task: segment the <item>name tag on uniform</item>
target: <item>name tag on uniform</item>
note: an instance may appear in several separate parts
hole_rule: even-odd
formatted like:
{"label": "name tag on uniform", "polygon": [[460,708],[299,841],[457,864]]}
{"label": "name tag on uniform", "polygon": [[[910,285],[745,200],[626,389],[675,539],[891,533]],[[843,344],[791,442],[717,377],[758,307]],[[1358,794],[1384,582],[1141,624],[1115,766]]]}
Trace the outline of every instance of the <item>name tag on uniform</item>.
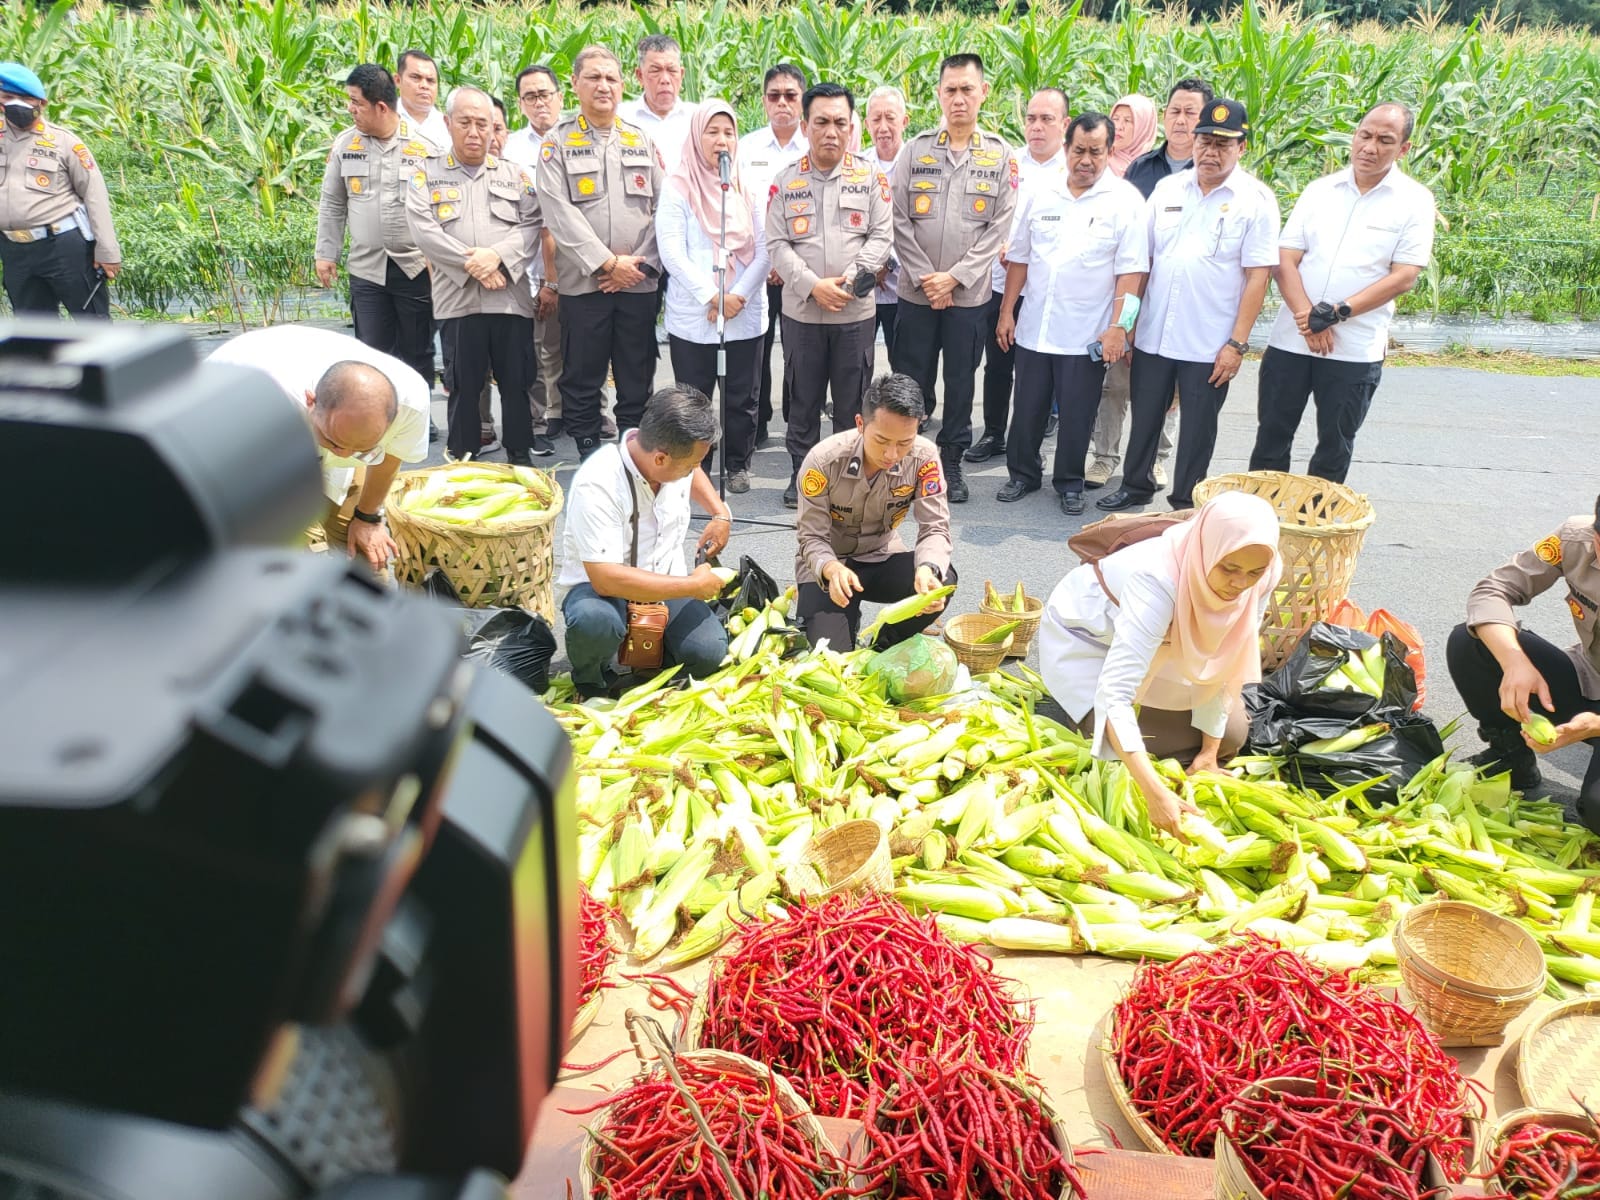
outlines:
{"label": "name tag on uniform", "polygon": [[1176,212],[1181,213],[1183,210],[1183,206],[1179,205],[1180,206],[1167,206],[1161,211],[1169,213]]}
{"label": "name tag on uniform", "polygon": [[1059,213],[1053,214],[1040,215],[1037,219],[1042,222],[1059,222],[1062,216]]}

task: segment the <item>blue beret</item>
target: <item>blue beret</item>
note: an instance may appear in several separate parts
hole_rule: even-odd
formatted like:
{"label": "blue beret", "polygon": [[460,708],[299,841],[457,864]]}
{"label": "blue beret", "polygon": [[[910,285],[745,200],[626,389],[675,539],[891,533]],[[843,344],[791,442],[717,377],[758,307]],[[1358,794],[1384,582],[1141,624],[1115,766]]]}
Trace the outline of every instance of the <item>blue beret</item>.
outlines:
{"label": "blue beret", "polygon": [[0,62],[0,89],[42,100],[46,99],[44,86],[37,74],[24,65],[13,62]]}

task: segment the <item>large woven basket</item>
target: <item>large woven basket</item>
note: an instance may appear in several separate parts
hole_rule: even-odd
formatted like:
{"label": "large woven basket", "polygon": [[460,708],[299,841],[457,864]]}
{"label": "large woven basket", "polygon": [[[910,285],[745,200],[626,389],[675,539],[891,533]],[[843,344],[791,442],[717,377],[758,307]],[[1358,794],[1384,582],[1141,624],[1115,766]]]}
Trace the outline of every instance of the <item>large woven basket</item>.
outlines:
{"label": "large woven basket", "polygon": [[1119,1111],[1145,1147],[1153,1153],[1171,1155],[1176,1154],[1164,1141],[1154,1127],[1140,1112],[1134,1103],[1126,1083],[1121,1075],[1115,1052],[1115,1009],[1107,1013],[1102,1023],[1099,1045],[1103,1070],[1112,1097]]}
{"label": "large woven basket", "polygon": [[869,818],[845,822],[815,835],[803,847],[799,860],[815,869],[821,880],[820,897],[842,892],[887,892],[893,889],[893,877],[887,837],[881,825]]}
{"label": "large woven basket", "polygon": [[1193,487],[1193,501],[1198,507],[1222,492],[1235,491],[1258,495],[1275,507],[1280,523],[1281,578],[1264,615],[1261,634],[1263,670],[1270,670],[1281,664],[1310,625],[1326,618],[1347,595],[1365,534],[1376,514],[1366,498],[1344,485],[1319,478],[1269,471],[1222,474],[1205,480]]}
{"label": "large woven basket", "polygon": [[[810,1107],[785,1078],[759,1063],[742,1055],[714,1049],[678,1050],[677,1059],[701,1067],[771,1082],[779,1107],[787,1118],[798,1125],[806,1138],[817,1149],[819,1161],[840,1160],[820,1122]],[[596,1165],[601,1146],[594,1131],[604,1134],[611,1110],[608,1106],[596,1114],[594,1121],[586,1130],[579,1166],[579,1180],[582,1194],[585,1198],[597,1195]],[[665,1070],[657,1064],[655,1071]],[[840,1161],[841,1173],[846,1169]]]}
{"label": "large woven basket", "polygon": [[[398,582],[420,586],[431,569],[440,568],[463,604],[470,608],[492,607],[523,608],[555,623],[556,615],[553,590],[555,521],[564,503],[563,491],[548,472],[554,498],[548,509],[516,523],[496,528],[454,525],[403,511],[399,497],[424,485],[434,473],[454,470],[459,464],[449,464],[400,473],[391,489],[387,507],[389,529],[399,549],[395,572]],[[493,467],[499,464],[474,464],[479,467]]]}
{"label": "large woven basket", "polygon": [[1506,1027],[1538,997],[1545,985],[1545,960],[1536,939],[1518,924],[1468,903],[1441,900],[1412,908],[1396,923],[1393,940],[1402,983],[1421,1022],[1447,1045],[1494,1045],[1503,1041]]}
{"label": "large woven basket", "polygon": [[1043,601],[1024,594],[1024,610],[1021,614],[1005,609],[990,607],[986,597],[980,606],[980,612],[998,617],[1004,623],[1017,619],[1020,623],[1013,632],[1005,657],[1016,658],[1025,658],[1040,625],[1044,605]]}
{"label": "large woven basket", "polygon": [[1523,1103],[1536,1108],[1574,1110],[1579,1103],[1594,1111],[1600,1111],[1600,996],[1588,996],[1565,1001],[1540,1014],[1525,1030],[1517,1047],[1516,1076]]}
{"label": "large woven basket", "polygon": [[946,622],[944,628],[944,638],[959,660],[975,675],[991,672],[999,667],[1013,644],[1020,629],[1012,631],[1002,642],[991,645],[979,644],[974,639],[1017,618],[1004,617],[991,613],[962,613]]}

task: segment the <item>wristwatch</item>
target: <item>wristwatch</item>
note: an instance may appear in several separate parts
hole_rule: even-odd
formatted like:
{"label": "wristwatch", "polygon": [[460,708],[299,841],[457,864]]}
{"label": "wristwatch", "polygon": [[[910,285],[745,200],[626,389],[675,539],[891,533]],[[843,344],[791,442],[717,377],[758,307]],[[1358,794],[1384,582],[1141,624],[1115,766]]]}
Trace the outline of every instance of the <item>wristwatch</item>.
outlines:
{"label": "wristwatch", "polygon": [[1341,302],[1335,306],[1337,314],[1340,321],[1346,320],[1350,318],[1352,314],[1351,306],[1346,302]]}
{"label": "wristwatch", "polygon": [[381,524],[384,520],[384,512],[381,507],[376,513],[368,513],[363,511],[358,507],[353,510],[353,519],[370,524]]}
{"label": "wristwatch", "polygon": [[1247,342],[1243,342],[1230,338],[1226,343],[1226,345],[1242,355],[1248,352],[1249,346]]}

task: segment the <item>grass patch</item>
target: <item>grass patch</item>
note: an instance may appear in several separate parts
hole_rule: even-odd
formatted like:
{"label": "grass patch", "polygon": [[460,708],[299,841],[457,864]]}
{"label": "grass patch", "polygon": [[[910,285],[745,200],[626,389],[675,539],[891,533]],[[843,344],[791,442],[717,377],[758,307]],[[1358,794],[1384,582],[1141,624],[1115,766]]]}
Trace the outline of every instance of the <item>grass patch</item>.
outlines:
{"label": "grass patch", "polygon": [[1463,346],[1452,346],[1434,354],[1408,350],[1392,351],[1385,360],[1388,367],[1455,367],[1496,374],[1554,377],[1583,377],[1600,378],[1600,359],[1583,359],[1546,357],[1515,350],[1495,351]]}

